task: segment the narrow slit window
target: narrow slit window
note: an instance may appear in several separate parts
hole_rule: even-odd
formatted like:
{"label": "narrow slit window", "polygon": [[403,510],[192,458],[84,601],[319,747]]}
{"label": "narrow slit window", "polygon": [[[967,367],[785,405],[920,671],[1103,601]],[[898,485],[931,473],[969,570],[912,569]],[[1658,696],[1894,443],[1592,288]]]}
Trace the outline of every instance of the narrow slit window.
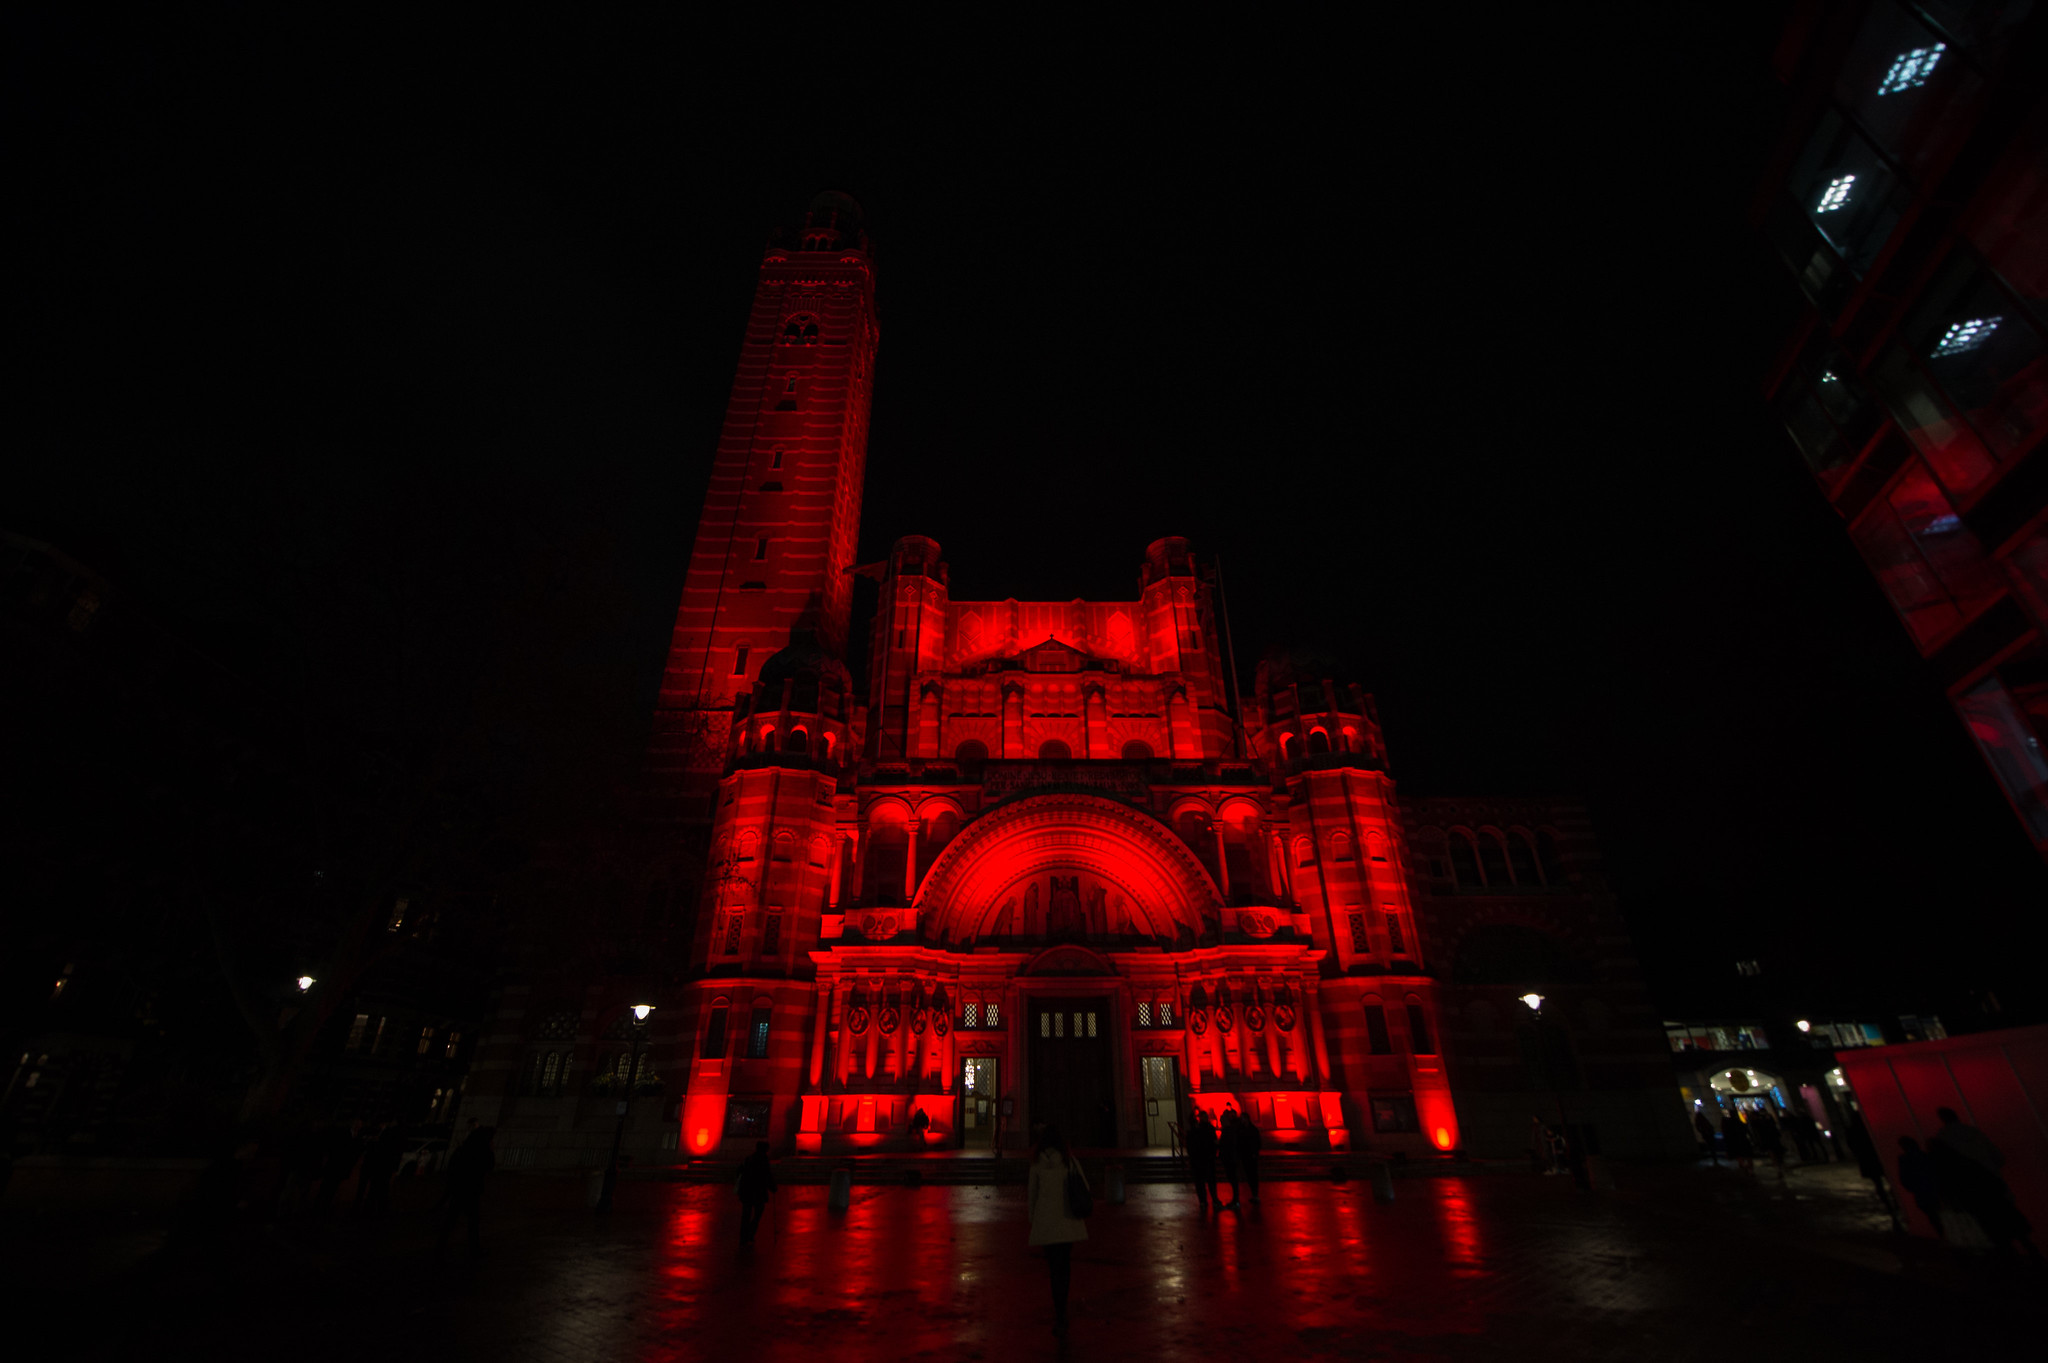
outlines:
{"label": "narrow slit window", "polygon": [[1402,955],[1406,953],[1406,946],[1401,924],[1398,915],[1389,911],[1385,916],[1386,927],[1389,941],[1390,952],[1395,955]]}
{"label": "narrow slit window", "polygon": [[768,557],[769,539],[765,536],[757,538],[754,555],[754,561],[763,561]]}
{"label": "narrow slit window", "polygon": [[984,1012],[985,1026],[991,1029],[999,1026],[998,1002],[991,1001],[985,1004]]}
{"label": "narrow slit window", "polygon": [[734,665],[732,671],[732,675],[737,676],[745,675],[750,646],[742,644],[736,648]]}

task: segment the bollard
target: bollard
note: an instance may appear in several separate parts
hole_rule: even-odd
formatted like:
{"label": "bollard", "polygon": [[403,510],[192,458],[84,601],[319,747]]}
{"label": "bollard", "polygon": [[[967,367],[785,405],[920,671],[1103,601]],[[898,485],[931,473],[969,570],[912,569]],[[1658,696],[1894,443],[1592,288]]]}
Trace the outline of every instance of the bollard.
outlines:
{"label": "bollard", "polygon": [[1122,1206],[1126,1200],[1125,1167],[1118,1162],[1107,1166],[1105,1178],[1107,1202]]}
{"label": "bollard", "polygon": [[828,1210],[843,1211],[850,1206],[851,1171],[846,1168],[832,1170],[828,1196]]}
{"label": "bollard", "polygon": [[1382,1203],[1392,1203],[1394,1199],[1394,1190],[1390,1163],[1381,1160],[1372,1162],[1372,1179],[1375,1200]]}

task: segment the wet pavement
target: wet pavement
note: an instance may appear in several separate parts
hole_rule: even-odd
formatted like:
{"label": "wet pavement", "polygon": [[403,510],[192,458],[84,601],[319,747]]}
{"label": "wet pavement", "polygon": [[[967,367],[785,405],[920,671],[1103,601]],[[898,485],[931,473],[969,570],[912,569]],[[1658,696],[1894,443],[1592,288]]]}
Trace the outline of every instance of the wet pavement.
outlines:
{"label": "wet pavement", "polygon": [[[1100,1204],[1074,1265],[1074,1326],[1063,1353],[1050,1332],[1046,1266],[1026,1248],[1020,1187],[857,1187],[848,1211],[829,1211],[823,1186],[780,1191],[756,1247],[737,1248],[738,1204],[729,1188],[645,1182],[622,1184],[617,1209],[603,1220],[581,1207],[581,1182],[500,1176],[489,1197],[483,1259],[473,1263],[458,1243],[439,1259],[426,1186],[381,1224],[336,1221],[245,1232],[215,1252],[152,1261],[94,1285],[65,1354],[76,1357],[338,1360],[742,1360],[1189,1359],[1842,1359],[2034,1356],[2048,1318],[2039,1266],[1974,1262],[1896,1235],[1854,1171],[1830,1165],[1777,1178],[1709,1168],[1620,1169],[1617,1192],[1577,1193],[1566,1181],[1516,1174],[1400,1179],[1392,1205],[1376,1203],[1368,1184],[1268,1184],[1262,1203],[1206,1216],[1180,1186],[1133,1186],[1126,1206]],[[55,1284],[42,1304],[58,1314]]]}

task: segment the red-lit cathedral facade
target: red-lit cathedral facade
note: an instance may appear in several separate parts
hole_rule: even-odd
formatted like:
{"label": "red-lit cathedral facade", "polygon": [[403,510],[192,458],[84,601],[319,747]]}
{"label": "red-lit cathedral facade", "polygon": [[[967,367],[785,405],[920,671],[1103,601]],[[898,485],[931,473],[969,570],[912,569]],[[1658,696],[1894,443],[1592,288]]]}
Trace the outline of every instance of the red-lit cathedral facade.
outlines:
{"label": "red-lit cathedral facade", "polygon": [[[802,231],[767,250],[662,684],[652,762],[662,836],[697,849],[678,863],[703,874],[685,966],[656,1003],[638,1092],[656,1091],[659,1146],[678,1157],[744,1150],[763,1137],[781,1151],[833,1153],[1020,1142],[1034,1122],[1057,1121],[1081,1147],[1162,1147],[1189,1107],[1237,1107],[1280,1146],[1426,1151],[1468,1144],[1460,1110],[1475,1111],[1491,1145],[1521,1141],[1532,1048],[1507,1007],[1532,970],[1595,987],[1610,1034],[1653,1040],[1608,1045],[1621,1089],[1669,1087],[1655,1023],[1632,973],[1593,967],[1627,952],[1611,903],[1567,866],[1591,842],[1571,809],[1403,811],[1370,696],[1334,679],[1261,663],[1251,696],[1232,695],[1210,576],[1185,539],[1161,538],[1145,549],[1130,600],[956,601],[938,543],[907,536],[877,565],[854,564],[878,324],[872,262],[853,201],[821,195]],[[603,1127],[610,1101],[564,1108],[572,1071],[625,1081],[628,985],[541,985],[511,990],[472,1110],[499,1121],[515,1165],[523,1148],[586,1149],[573,1130]],[[1444,926],[1480,932],[1483,979],[1449,983],[1433,957]],[[880,584],[863,677],[844,664],[856,571]],[[1468,1098],[1450,1074],[1460,1049],[1473,1058]]]}

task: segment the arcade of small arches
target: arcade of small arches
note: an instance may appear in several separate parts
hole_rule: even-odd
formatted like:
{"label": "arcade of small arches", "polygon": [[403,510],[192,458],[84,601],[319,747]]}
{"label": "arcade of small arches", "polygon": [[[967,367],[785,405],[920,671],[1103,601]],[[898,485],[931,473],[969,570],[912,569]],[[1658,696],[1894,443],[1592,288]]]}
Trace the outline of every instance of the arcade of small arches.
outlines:
{"label": "arcade of small arches", "polygon": [[1455,827],[1444,832],[1450,878],[1458,890],[1500,892],[1548,889],[1564,885],[1566,878],[1554,833],[1544,830],[1531,831],[1517,827],[1504,830],[1488,826],[1475,829]]}

